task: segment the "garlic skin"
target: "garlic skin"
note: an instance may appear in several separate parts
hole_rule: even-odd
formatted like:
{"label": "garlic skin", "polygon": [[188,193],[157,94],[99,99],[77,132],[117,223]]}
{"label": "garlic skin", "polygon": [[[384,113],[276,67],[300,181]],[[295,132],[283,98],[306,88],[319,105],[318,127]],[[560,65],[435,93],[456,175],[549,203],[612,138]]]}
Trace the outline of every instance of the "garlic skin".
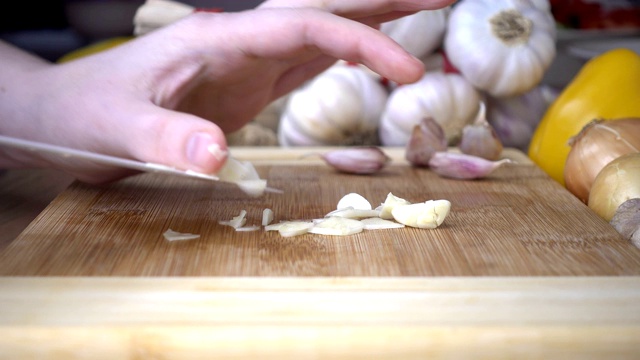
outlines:
{"label": "garlic skin", "polygon": [[354,174],[372,174],[378,172],[388,165],[391,160],[382,150],[377,147],[372,146],[370,147],[350,147],[326,152],[320,155],[323,160],[329,165],[342,172]]}
{"label": "garlic skin", "polygon": [[447,140],[441,126],[431,118],[425,118],[417,125],[415,125],[405,151],[405,158],[412,166],[424,167],[428,166],[428,162],[435,152],[447,150]]}
{"label": "garlic skin", "polygon": [[447,74],[440,72],[433,71],[426,73],[418,82],[401,86],[392,91],[390,95],[380,121],[380,142],[386,146],[405,146],[408,142],[415,125],[425,118],[433,118],[442,128],[449,144],[453,144],[459,140],[462,129],[465,125],[471,123],[477,113],[481,97],[479,92],[463,77],[458,74]]}
{"label": "garlic skin", "polygon": [[462,133],[461,140],[458,146],[461,152],[470,155],[481,157],[488,160],[497,160],[503,152],[503,146],[494,129],[488,122],[485,116],[485,105],[482,103],[477,117],[473,124],[467,125],[463,128]]}
{"label": "garlic skin", "polygon": [[429,168],[440,176],[456,179],[477,179],[485,177],[503,164],[511,162],[508,158],[496,161],[492,161],[476,156],[458,153],[448,152],[438,152],[434,154],[429,162]]}
{"label": "garlic skin", "polygon": [[342,62],[329,68],[289,95],[286,107],[281,116],[278,131],[278,140],[281,146],[325,146],[375,145],[379,144],[378,131],[380,117],[388,98],[387,90],[380,84],[378,77],[359,66],[348,66]]}
{"label": "garlic skin", "polygon": [[520,0],[460,0],[452,9],[444,42],[444,48],[452,64],[477,88],[497,97],[513,96],[525,93],[535,87],[540,81],[556,55],[556,24],[551,13],[542,1]]}

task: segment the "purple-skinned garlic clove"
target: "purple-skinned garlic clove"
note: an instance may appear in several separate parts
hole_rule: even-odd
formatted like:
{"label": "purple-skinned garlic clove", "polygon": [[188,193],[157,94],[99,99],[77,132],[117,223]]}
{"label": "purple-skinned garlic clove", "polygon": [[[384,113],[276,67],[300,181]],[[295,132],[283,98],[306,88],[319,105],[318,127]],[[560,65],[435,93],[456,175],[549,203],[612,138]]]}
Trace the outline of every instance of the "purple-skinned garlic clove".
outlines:
{"label": "purple-skinned garlic clove", "polygon": [[372,174],[378,172],[388,165],[391,160],[380,148],[373,146],[365,147],[347,147],[343,149],[339,149],[330,151],[320,154],[320,157],[329,165],[342,172],[356,174]]}
{"label": "purple-skinned garlic clove", "polygon": [[413,129],[409,140],[406,146],[405,154],[405,158],[411,165],[421,167],[426,167],[433,154],[439,151],[446,151],[448,144],[443,128],[432,118],[428,117],[422,119],[420,123],[415,125]]}
{"label": "purple-skinned garlic clove", "polygon": [[503,145],[495,130],[486,118],[486,111],[484,103],[481,103],[480,109],[473,123],[465,126],[462,131],[461,139],[458,147],[462,153],[477,156],[489,160],[498,160],[503,150]]}
{"label": "purple-skinned garlic clove", "polygon": [[495,161],[485,159],[477,156],[467,154],[448,152],[436,152],[431,158],[429,162],[429,168],[440,176],[457,179],[477,179],[485,177],[504,164],[512,161],[508,159],[497,160]]}

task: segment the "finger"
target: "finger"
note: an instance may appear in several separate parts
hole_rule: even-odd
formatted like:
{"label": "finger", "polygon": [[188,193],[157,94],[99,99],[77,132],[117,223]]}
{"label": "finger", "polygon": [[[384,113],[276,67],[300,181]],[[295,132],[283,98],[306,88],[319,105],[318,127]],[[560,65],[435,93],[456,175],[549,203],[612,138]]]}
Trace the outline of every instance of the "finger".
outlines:
{"label": "finger", "polygon": [[[284,62],[308,59],[310,55],[318,56],[322,55],[357,63],[362,63],[382,76],[399,83],[409,83],[418,80],[424,72],[423,63],[410,54],[394,41],[381,32],[363,24],[319,11],[310,9],[287,9],[269,10],[265,9],[227,17],[225,21],[234,22],[225,27],[241,30],[225,33],[226,42],[233,45],[233,50],[237,55],[237,60],[226,56],[219,65],[221,69],[230,62],[240,62],[244,58],[263,58],[277,60]],[[206,20],[212,14],[201,14],[197,20],[195,15],[191,20],[192,32],[201,32],[210,27],[218,29],[226,26],[217,21],[215,25]],[[214,46],[201,42],[198,46]]]}
{"label": "finger", "polygon": [[267,8],[270,7],[313,7],[341,16],[353,19],[361,18],[393,12],[414,12],[424,10],[432,10],[442,8],[452,4],[455,0],[352,0],[348,1],[340,0],[268,0],[259,7]]}
{"label": "finger", "polygon": [[211,122],[192,115],[162,108],[150,104],[128,114],[132,120],[127,130],[123,133],[120,142],[122,148],[126,149],[131,157],[142,161],[169,165],[182,170],[190,170],[205,173],[215,173],[224,164],[227,154],[227,149],[225,136],[218,126]]}

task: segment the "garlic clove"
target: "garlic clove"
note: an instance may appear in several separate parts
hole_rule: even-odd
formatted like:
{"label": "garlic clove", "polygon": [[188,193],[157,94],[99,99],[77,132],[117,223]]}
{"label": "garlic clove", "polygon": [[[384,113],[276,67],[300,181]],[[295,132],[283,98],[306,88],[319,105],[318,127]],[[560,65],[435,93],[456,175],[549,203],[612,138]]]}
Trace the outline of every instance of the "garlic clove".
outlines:
{"label": "garlic clove", "polygon": [[461,139],[458,147],[462,153],[477,156],[489,160],[497,160],[500,156],[503,150],[503,146],[494,128],[489,123],[486,118],[486,111],[485,104],[481,102],[479,111],[473,123],[465,126],[462,131]]}
{"label": "garlic clove", "polygon": [[444,221],[449,213],[452,204],[447,200],[430,200],[425,202],[406,205],[402,205],[395,207],[392,211],[393,218],[398,222],[404,225],[412,227],[433,229],[441,225]]}
{"label": "garlic clove", "polygon": [[499,167],[506,163],[510,163],[511,159],[505,159],[493,161],[482,158],[477,156],[465,154],[449,152],[438,152],[434,154],[429,162],[429,168],[440,176],[457,179],[475,179],[482,178],[488,175]]}
{"label": "garlic clove", "polygon": [[415,166],[423,167],[428,166],[428,161],[435,152],[440,151],[446,151],[448,144],[443,128],[431,117],[424,117],[420,123],[414,126],[409,140],[406,146],[405,155],[405,159],[410,163]]}
{"label": "garlic clove", "polygon": [[378,172],[388,165],[391,160],[380,148],[373,146],[365,147],[349,147],[342,149],[334,150],[320,154],[321,158],[329,165],[342,172],[354,174],[372,174]]}
{"label": "garlic clove", "polygon": [[385,219],[393,219],[392,212],[393,208],[400,205],[406,205],[410,204],[410,202],[402,198],[396,196],[389,192],[384,202],[380,208],[380,218]]}

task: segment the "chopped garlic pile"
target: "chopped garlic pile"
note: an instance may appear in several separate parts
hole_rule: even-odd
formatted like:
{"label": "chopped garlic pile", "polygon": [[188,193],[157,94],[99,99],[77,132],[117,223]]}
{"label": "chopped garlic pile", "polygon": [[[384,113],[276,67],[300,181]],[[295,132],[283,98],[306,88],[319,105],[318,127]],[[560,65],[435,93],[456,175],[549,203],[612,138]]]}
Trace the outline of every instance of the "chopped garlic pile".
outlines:
{"label": "chopped garlic pile", "polygon": [[[322,235],[341,236],[351,235],[367,230],[393,229],[407,226],[411,227],[431,229],[438,227],[443,223],[451,208],[451,203],[447,200],[430,200],[418,203],[413,203],[389,193],[383,203],[374,209],[366,198],[356,193],[349,193],[340,199],[335,210],[328,213],[321,219],[283,221],[272,224],[273,214],[272,209],[263,209],[262,224],[265,231],[278,231],[284,238],[309,233]],[[244,227],[246,220],[246,211],[242,210],[239,215],[228,221],[220,221],[220,224],[234,227],[238,231],[249,231],[244,229],[252,229],[259,230],[259,226]]]}

